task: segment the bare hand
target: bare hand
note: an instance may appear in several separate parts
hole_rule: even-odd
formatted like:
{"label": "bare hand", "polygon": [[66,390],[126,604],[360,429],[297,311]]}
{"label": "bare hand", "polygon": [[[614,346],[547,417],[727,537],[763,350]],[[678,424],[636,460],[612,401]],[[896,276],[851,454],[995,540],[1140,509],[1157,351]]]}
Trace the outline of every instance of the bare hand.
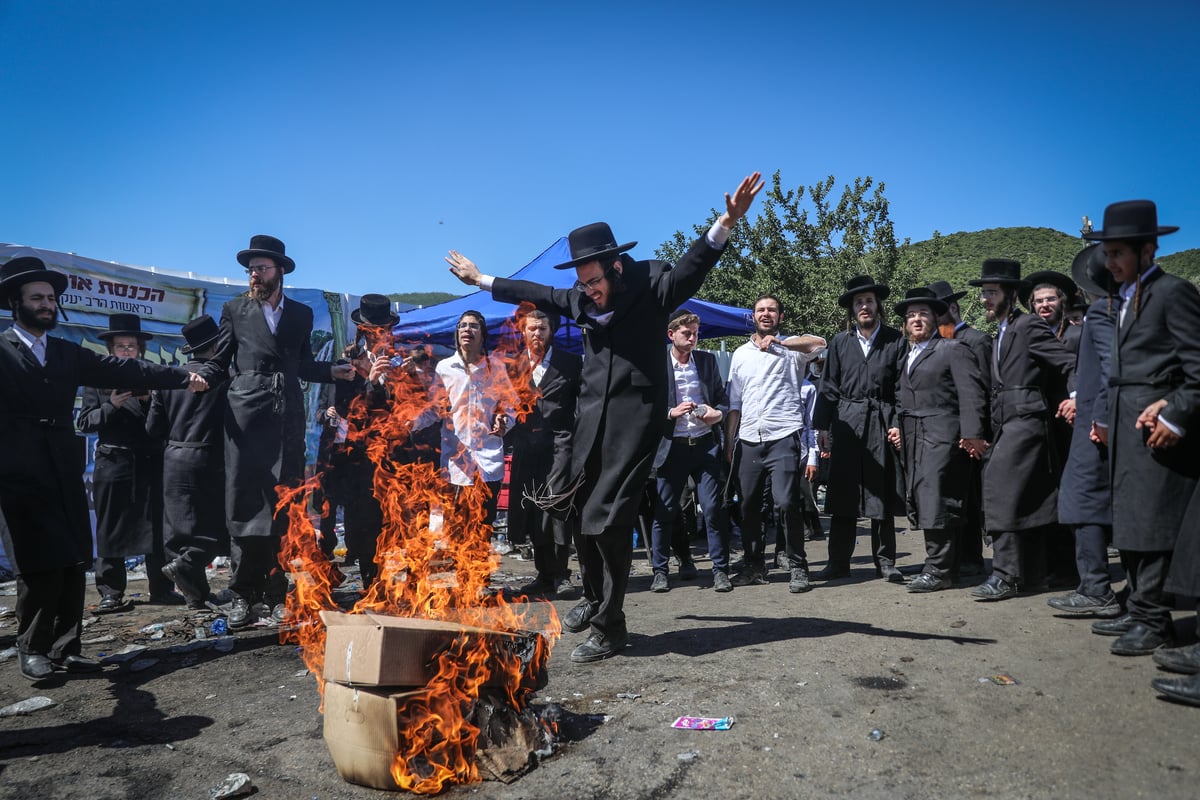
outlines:
{"label": "bare hand", "polygon": [[696,403],[689,401],[685,401],[670,409],[668,413],[669,418],[673,420],[678,419],[687,414],[692,412],[697,406]]}
{"label": "bare hand", "polygon": [[[769,335],[761,337],[752,337],[752,342],[762,351],[767,351],[773,343],[781,341],[773,335]],[[782,341],[779,346],[783,346]]]}
{"label": "bare hand", "polygon": [[897,428],[889,428],[887,432],[887,439],[895,449],[899,450],[901,446],[901,431]]}
{"label": "bare hand", "polygon": [[110,394],[110,402],[114,407],[119,408],[123,407],[124,402],[128,400],[132,395],[132,391],[121,391],[113,390]]}
{"label": "bare hand", "polygon": [[345,381],[352,380],[356,371],[353,365],[349,364],[336,364],[331,366],[331,377],[335,380],[343,380]]}
{"label": "bare hand", "polygon": [[338,418],[338,414],[334,406],[331,406],[326,409],[325,414],[326,419],[330,421],[334,421]]}
{"label": "bare hand", "polygon": [[457,251],[451,250],[445,260],[451,265],[450,270],[460,281],[469,286],[479,286],[481,274],[475,263]]}
{"label": "bare hand", "polygon": [[818,465],[806,465],[804,473],[804,478],[811,483],[816,481],[818,474]]}
{"label": "bare hand", "polygon": [[720,422],[723,417],[722,411],[706,405],[702,406],[705,412],[697,417],[700,421],[707,425],[711,426]]}
{"label": "bare hand", "polygon": [[756,196],[766,183],[761,180],[761,173],[757,171],[751,175],[744,178],[735,191],[732,197],[727,193],[725,194],[726,210],[719,221],[723,227],[730,228],[746,214]]}
{"label": "bare hand", "polygon": [[370,383],[376,383],[390,373],[391,369],[391,364],[388,358],[380,357],[371,366],[367,379]]}
{"label": "bare hand", "polygon": [[959,446],[963,449],[975,460],[981,460],[989,447],[988,443],[982,439],[964,438],[960,440]]}
{"label": "bare hand", "polygon": [[189,373],[188,390],[192,392],[203,392],[209,389],[209,383],[200,374],[192,372],[194,373]]}
{"label": "bare hand", "polygon": [[817,431],[817,441],[818,447],[823,456],[829,453],[830,449],[829,435],[827,431]]}
{"label": "bare hand", "polygon": [[1146,442],[1147,446],[1153,449],[1164,449],[1172,447],[1178,444],[1182,438],[1160,423],[1159,416],[1167,406],[1167,400],[1161,399],[1148,406],[1138,417],[1135,425],[1136,429],[1148,429],[1151,433]]}
{"label": "bare hand", "polygon": [[1074,398],[1067,398],[1060,403],[1057,412],[1057,416],[1064,419],[1069,425],[1074,425],[1076,413],[1076,402]]}
{"label": "bare hand", "polygon": [[1107,446],[1109,436],[1107,427],[1098,425],[1095,421],[1092,421],[1089,438],[1092,442]]}
{"label": "bare hand", "polygon": [[503,413],[497,413],[494,418],[493,425],[490,431],[491,435],[503,436],[507,428],[507,416]]}

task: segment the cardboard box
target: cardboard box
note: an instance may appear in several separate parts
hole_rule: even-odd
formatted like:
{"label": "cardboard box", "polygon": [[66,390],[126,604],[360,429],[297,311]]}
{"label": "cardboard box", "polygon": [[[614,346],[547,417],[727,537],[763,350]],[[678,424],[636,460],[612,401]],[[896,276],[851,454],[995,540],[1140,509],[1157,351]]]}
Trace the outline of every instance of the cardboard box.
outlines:
{"label": "cardboard box", "polygon": [[383,790],[398,790],[391,773],[391,767],[399,751],[397,708],[415,692],[378,688],[354,688],[327,681],[324,696],[324,737],[339,774],[347,782]]}
{"label": "cardboard box", "polygon": [[[527,632],[513,633],[426,619],[369,614],[348,614],[322,610],[321,617],[327,628],[323,677],[328,681],[359,686],[424,687],[436,673],[436,659],[463,632],[486,637],[493,652],[515,653],[526,666],[532,660],[540,634]],[[539,689],[545,682],[544,669],[540,675],[526,675],[525,679]],[[498,676],[488,684],[502,683]]]}

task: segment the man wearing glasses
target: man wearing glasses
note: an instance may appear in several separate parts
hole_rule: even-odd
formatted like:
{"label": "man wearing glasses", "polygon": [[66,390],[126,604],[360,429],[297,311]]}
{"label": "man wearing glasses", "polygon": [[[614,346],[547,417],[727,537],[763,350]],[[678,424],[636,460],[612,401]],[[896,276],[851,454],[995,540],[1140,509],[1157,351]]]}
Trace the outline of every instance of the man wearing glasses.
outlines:
{"label": "man wearing glasses", "polygon": [[637,243],[618,244],[607,223],[592,223],[568,234],[572,259],[556,268],[574,269],[577,280],[571,290],[483,275],[472,261],[452,250],[447,258],[453,272],[463,283],[489,290],[498,301],[514,303],[526,301],[574,320],[585,334],[585,356],[575,424],[570,488],[548,502],[570,502],[579,515],[582,534],[578,541],[584,599],[562,620],[565,628],[576,633],[591,626],[590,637],[570,654],[574,662],[594,662],[622,652],[628,640],[623,604],[632,558],[632,532],[640,500],[662,434],[668,406],[666,389],[667,349],[657,345],[673,310],[698,291],[706,274],[717,263],[734,224],[743,217],[763,185],[757,172],[743,180],[733,195],[725,194],[726,210],[674,267],[660,261],[636,261],[620,255]]}
{"label": "man wearing glasses", "polygon": [[226,499],[233,565],[230,588],[234,596],[228,617],[229,628],[244,628],[253,622],[253,606],[264,601],[277,622],[283,619],[286,578],[276,562],[281,536],[287,525],[286,513],[275,514],[276,485],[298,481],[303,477],[305,409],[299,381],[320,382],[351,379],[354,366],[315,361],[310,344],[313,322],[312,308],[284,296],[282,285],[283,275],[293,272],[296,263],[285,252],[284,242],[272,236],[254,235],[249,247],[236,255],[249,277],[249,292],[224,304],[216,353],[204,366],[201,374],[214,384],[232,368],[225,420]]}

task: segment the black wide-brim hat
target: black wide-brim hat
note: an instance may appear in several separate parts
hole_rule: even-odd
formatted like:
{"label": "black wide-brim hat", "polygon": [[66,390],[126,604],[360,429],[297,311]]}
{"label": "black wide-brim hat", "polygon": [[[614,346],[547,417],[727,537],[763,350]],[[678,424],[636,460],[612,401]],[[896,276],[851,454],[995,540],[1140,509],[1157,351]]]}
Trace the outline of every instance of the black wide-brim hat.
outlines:
{"label": "black wide-brim hat", "polygon": [[885,285],[876,283],[869,275],[859,275],[849,280],[845,286],[845,292],[838,299],[838,305],[844,308],[849,308],[855,295],[866,292],[873,292],[880,303],[890,295],[890,288]]}
{"label": "black wide-brim hat", "polygon": [[1025,277],[1025,285],[1018,289],[1018,300],[1027,308],[1032,310],[1031,303],[1032,293],[1035,287],[1042,284],[1049,284],[1060,290],[1068,301],[1077,294],[1078,288],[1075,282],[1065,274],[1051,270],[1042,270],[1030,274]]}
{"label": "black wide-brim hat", "polygon": [[50,284],[56,296],[62,294],[67,287],[68,281],[67,276],[63,273],[48,269],[42,260],[34,256],[24,256],[11,259],[0,267],[0,296],[6,297],[15,296],[21,286],[33,282],[45,282]]}
{"label": "black wide-brim hat", "polygon": [[249,248],[241,251],[237,255],[238,262],[244,267],[248,267],[250,259],[257,256],[272,258],[285,274],[291,273],[295,268],[295,262],[286,255],[284,243],[276,237],[265,235],[255,235],[251,237]]}
{"label": "black wide-brim hat", "polygon": [[896,314],[903,317],[908,307],[915,304],[924,304],[929,306],[936,317],[948,313],[948,303],[939,298],[934,290],[924,287],[915,287],[907,291],[904,299],[894,304],[893,308]]}
{"label": "black wide-brim hat", "polygon": [[1102,230],[1083,233],[1083,239],[1099,241],[1137,239],[1161,236],[1173,233],[1179,230],[1178,226],[1158,226],[1156,204],[1149,200],[1130,200],[1111,204],[1105,208]]}
{"label": "black wide-brim hat", "polygon": [[980,278],[968,281],[970,286],[980,286],[991,283],[1009,286],[1022,287],[1026,282],[1020,276],[1021,265],[1019,261],[1008,259],[985,259],[982,265]]}
{"label": "black wide-brim hat", "polygon": [[629,250],[637,245],[636,241],[618,245],[608,224],[603,222],[598,222],[575,229],[568,234],[568,241],[572,260],[556,265],[555,269],[564,270],[595,261],[602,260]]}
{"label": "black wide-brim hat", "polygon": [[207,313],[190,321],[183,326],[182,333],[188,344],[181,348],[182,354],[187,354],[205,349],[216,342],[219,337],[219,327],[215,320]]}
{"label": "black wide-brim hat", "polygon": [[1071,270],[1075,283],[1082,289],[1094,297],[1102,297],[1115,294],[1119,287],[1106,266],[1107,259],[1103,246],[1097,244],[1085,247],[1073,259]]}
{"label": "black wide-brim hat", "polygon": [[99,339],[107,341],[117,336],[124,335],[137,337],[144,341],[153,338],[152,334],[142,331],[139,316],[131,314],[115,314],[108,317],[109,329],[96,335]]}
{"label": "black wide-brim hat", "polygon": [[391,327],[397,324],[400,317],[393,311],[390,299],[384,295],[378,294],[366,294],[361,297],[359,308],[351,312],[350,316],[352,321],[361,326],[372,327]]}
{"label": "black wide-brim hat", "polygon": [[947,304],[956,302],[966,296],[967,291],[954,292],[953,288],[949,282],[944,280],[940,280],[929,284],[927,288],[932,291],[934,295]]}

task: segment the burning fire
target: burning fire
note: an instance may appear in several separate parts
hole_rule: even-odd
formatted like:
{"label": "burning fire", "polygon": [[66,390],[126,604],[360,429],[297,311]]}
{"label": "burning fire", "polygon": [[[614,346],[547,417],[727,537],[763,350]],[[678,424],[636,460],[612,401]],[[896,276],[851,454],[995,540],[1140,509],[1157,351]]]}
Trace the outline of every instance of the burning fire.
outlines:
{"label": "burning fire", "polygon": [[[375,469],[374,494],[381,504],[384,520],[375,555],[380,575],[350,612],[424,618],[475,627],[514,632],[548,628],[530,659],[489,645],[487,637],[459,635],[450,649],[439,656],[435,677],[399,708],[401,750],[391,770],[397,786],[418,793],[436,793],[451,784],[480,780],[473,758],[480,730],[468,720],[482,686],[501,691],[512,709],[524,711],[533,692],[533,677],[542,672],[561,629],[552,605],[520,598],[512,602],[490,590],[490,579],[500,562],[490,547],[490,529],[484,522],[485,485],[479,483],[464,502],[452,503],[446,483],[435,464],[398,462],[395,448],[407,445],[412,421],[442,401],[431,399],[423,382],[398,368],[386,379],[391,394],[386,408],[369,408],[361,397],[355,399],[350,414],[349,441],[361,440]],[[302,656],[324,696],[325,628],[318,613],[339,609],[333,598],[332,567],[322,554],[307,505],[318,480],[315,476],[296,488],[280,487],[279,511],[287,511],[289,526],[281,544],[280,564],[295,576],[295,589],[286,600],[291,622],[280,638],[300,645]],[[518,419],[524,419],[537,399],[530,383],[521,340],[511,323],[491,357],[515,374],[513,396],[493,399],[516,410]],[[389,331],[384,342],[368,342],[375,352],[392,350]]]}

